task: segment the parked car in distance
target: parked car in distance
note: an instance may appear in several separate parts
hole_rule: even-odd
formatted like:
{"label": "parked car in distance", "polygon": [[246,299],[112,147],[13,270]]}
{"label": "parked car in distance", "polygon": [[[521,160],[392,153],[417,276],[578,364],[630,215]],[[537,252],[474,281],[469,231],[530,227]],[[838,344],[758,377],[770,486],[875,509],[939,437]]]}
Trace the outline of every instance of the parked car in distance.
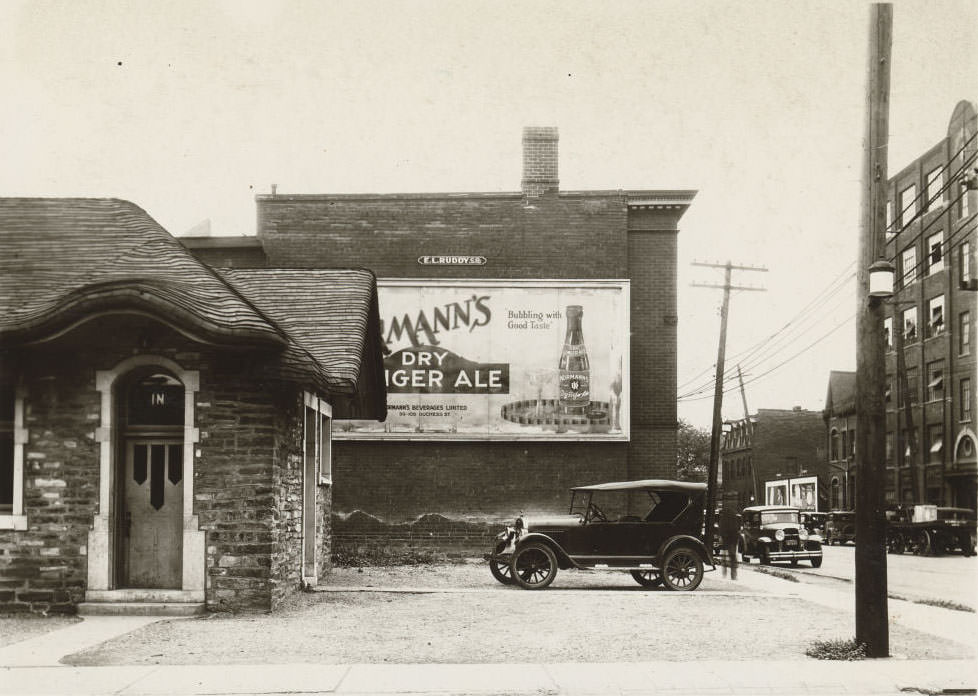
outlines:
{"label": "parked car in distance", "polygon": [[802,510],[800,513],[800,520],[810,534],[815,534],[824,537],[825,524],[827,520],[828,513],[808,510]]}
{"label": "parked car in distance", "polygon": [[643,587],[665,586],[668,590],[693,591],[701,584],[706,564],[714,569],[713,561],[704,544],[703,531],[706,484],[651,479],[647,480],[605,483],[572,488],[569,514],[537,517],[520,516],[498,536],[492,551],[486,555],[493,578],[504,584],[514,584],[525,589],[543,589],[552,583],[559,569],[627,572]]}
{"label": "parked car in distance", "polygon": [[796,566],[800,560],[809,561],[814,568],[820,567],[822,563],[821,536],[810,533],[800,521],[800,509],[786,506],[754,506],[746,508],[742,511],[743,524],[738,549],[744,563],[749,563],[751,558],[757,557],[763,565],[781,561],[787,561]]}
{"label": "parked car in distance", "polygon": [[830,545],[835,544],[844,544],[850,541],[855,542],[855,513],[852,511],[830,511],[828,515],[825,526],[824,537],[825,543]]}

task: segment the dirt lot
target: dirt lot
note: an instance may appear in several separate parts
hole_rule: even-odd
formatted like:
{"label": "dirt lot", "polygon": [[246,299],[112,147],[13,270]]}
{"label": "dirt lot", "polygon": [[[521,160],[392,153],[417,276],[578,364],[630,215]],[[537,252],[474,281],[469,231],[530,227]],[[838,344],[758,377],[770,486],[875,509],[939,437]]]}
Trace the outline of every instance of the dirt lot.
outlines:
{"label": "dirt lot", "polygon": [[[484,563],[399,567],[336,570],[328,582],[331,587],[354,586],[365,588],[443,588],[443,592],[318,592],[301,594],[274,614],[211,615],[199,619],[162,621],[64,660],[72,665],[276,663],[439,663],[693,661],[703,659],[806,659],[804,651],[813,641],[853,637],[853,615],[827,609],[798,599],[750,590],[747,583],[732,583],[709,573],[700,590],[691,594],[642,589],[625,574],[561,572],[551,589],[534,593],[494,583]],[[891,625],[891,652],[913,659],[973,658],[969,647]]]}

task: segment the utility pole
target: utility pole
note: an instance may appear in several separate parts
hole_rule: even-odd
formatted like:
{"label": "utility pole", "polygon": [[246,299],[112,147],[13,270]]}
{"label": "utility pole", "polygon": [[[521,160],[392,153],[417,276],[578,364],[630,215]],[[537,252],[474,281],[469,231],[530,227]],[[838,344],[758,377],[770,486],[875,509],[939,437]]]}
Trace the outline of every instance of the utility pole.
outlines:
{"label": "utility pole", "polygon": [[[750,441],[753,445],[753,423],[750,416],[742,375],[741,367],[738,363],[737,370],[739,386],[742,399],[745,422],[745,426],[750,434]],[[748,460],[750,465],[752,493],[751,499],[754,503],[758,503],[758,483],[756,475],[756,469],[752,455]]]}
{"label": "utility pole", "polygon": [[731,274],[733,270],[765,272],[769,269],[759,267],[734,265],[728,260],[726,264],[695,262],[691,265],[725,269],[724,285],[692,283],[692,286],[720,289],[724,291],[721,309],[721,324],[716,371],[708,480],[705,523],[705,544],[707,549],[713,549],[713,529],[717,492],[717,477],[721,432],[723,384],[726,338],[730,290],[763,291],[765,288],[735,286],[731,286]]}
{"label": "utility pole", "polygon": [[890,55],[892,39],[892,4],[876,3],[870,6],[868,71],[861,214],[857,271],[857,371],[856,400],[857,422],[856,548],[855,553],[855,617],[856,641],[865,645],[868,657],[888,657],[887,573],[885,541],[885,442],[883,312],[882,298],[871,295],[870,269],[885,261],[885,219],[890,71]]}

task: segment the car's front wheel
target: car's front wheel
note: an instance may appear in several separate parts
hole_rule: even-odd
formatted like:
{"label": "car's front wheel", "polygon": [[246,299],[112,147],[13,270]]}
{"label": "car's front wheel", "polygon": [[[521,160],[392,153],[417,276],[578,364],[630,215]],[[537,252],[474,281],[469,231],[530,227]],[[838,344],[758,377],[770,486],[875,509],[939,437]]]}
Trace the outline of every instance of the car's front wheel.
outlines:
{"label": "car's front wheel", "polygon": [[822,557],[814,557],[810,559],[811,564],[813,568],[819,568],[822,564]]}
{"label": "car's front wheel", "polygon": [[770,558],[768,549],[763,545],[760,550],[759,556],[759,560],[762,565],[770,565]]}
{"label": "car's front wheel", "polygon": [[657,587],[663,584],[663,579],[660,572],[657,570],[633,570],[629,572],[633,578],[641,585],[648,588]]}
{"label": "car's front wheel", "polygon": [[539,543],[529,543],[519,549],[515,552],[511,562],[511,574],[516,583],[522,588],[532,590],[546,588],[554,579],[558,569],[556,556],[551,548],[545,544]]}
{"label": "car's front wheel", "polygon": [[691,591],[696,589],[700,584],[703,578],[703,563],[696,551],[688,547],[682,546],[670,550],[666,555],[662,567],[662,578],[665,585],[668,589],[676,591]]}

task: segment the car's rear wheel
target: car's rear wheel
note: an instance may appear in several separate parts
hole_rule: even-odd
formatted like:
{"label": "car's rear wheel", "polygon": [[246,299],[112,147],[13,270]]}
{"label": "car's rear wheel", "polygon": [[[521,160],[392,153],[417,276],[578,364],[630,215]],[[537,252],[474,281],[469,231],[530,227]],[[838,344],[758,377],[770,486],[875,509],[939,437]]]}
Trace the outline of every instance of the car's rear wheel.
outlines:
{"label": "car's rear wheel", "polygon": [[696,589],[700,584],[703,578],[703,563],[696,551],[690,547],[681,546],[671,549],[666,555],[662,567],[662,577],[664,584],[668,589],[676,591],[691,591]]}
{"label": "car's rear wheel", "polygon": [[657,587],[663,584],[663,579],[659,570],[631,570],[630,573],[633,578],[637,582],[644,587]]}
{"label": "car's rear wheel", "polygon": [[511,574],[516,583],[522,588],[532,590],[546,588],[554,579],[558,569],[556,556],[551,548],[545,544],[539,543],[530,543],[520,548],[515,552],[511,562]]}

